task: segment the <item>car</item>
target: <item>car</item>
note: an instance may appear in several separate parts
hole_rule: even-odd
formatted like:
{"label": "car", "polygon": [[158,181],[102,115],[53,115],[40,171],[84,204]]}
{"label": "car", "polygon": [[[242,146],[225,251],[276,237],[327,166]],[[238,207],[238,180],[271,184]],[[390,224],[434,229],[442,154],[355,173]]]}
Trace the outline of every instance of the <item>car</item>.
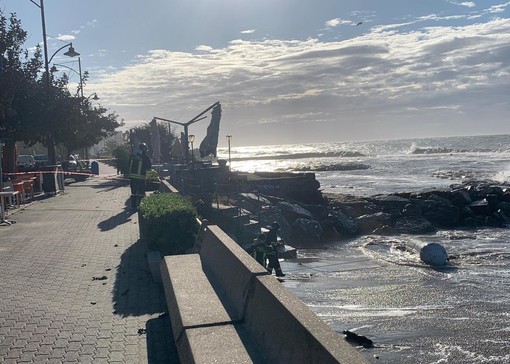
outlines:
{"label": "car", "polygon": [[35,162],[35,166],[45,166],[48,162],[48,156],[44,154],[36,154],[34,157]]}
{"label": "car", "polygon": [[17,164],[18,168],[22,169],[24,170],[33,168],[35,165],[35,160],[33,155],[19,155],[18,157]]}

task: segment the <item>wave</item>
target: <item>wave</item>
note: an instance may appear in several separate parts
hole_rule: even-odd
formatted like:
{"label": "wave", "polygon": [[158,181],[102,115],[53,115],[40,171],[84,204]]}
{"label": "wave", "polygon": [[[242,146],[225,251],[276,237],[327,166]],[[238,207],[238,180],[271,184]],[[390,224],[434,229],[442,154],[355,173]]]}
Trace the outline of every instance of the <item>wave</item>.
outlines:
{"label": "wave", "polygon": [[497,152],[501,151],[499,149],[495,150],[486,148],[460,149],[441,147],[420,147],[413,143],[410,148],[407,154],[441,154],[464,153],[480,153]]}
{"label": "wave", "polygon": [[338,163],[334,164],[320,164],[302,165],[292,168],[296,171],[322,172],[323,171],[343,171],[360,170],[364,170],[369,169],[372,167],[364,164],[354,163]]}
{"label": "wave", "polygon": [[316,152],[296,153],[290,154],[268,155],[261,155],[255,156],[253,155],[245,157],[234,157],[230,159],[233,161],[260,160],[284,160],[295,159],[318,158],[345,157],[365,157],[366,155],[360,152],[354,151],[337,151],[335,152]]}

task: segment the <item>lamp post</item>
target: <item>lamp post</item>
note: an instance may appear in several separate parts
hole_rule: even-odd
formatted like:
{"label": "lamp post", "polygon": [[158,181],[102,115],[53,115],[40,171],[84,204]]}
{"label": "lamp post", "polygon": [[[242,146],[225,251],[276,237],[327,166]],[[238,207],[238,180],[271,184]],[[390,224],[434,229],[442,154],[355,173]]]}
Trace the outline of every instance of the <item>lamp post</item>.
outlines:
{"label": "lamp post", "polygon": [[194,168],[194,158],[193,147],[193,143],[195,139],[195,135],[191,134],[188,137],[188,139],[191,144],[191,156],[192,164],[192,168]]}
{"label": "lamp post", "polygon": [[229,170],[231,170],[231,142],[232,136],[233,135],[229,134],[225,136],[227,137],[226,138],[228,143],[228,149],[229,165]]}
{"label": "lamp post", "polygon": [[[42,31],[43,37],[44,59],[46,81],[47,101],[49,98],[51,87],[49,68],[49,64],[53,58],[59,51],[68,46],[69,46],[69,51],[63,54],[72,57],[79,56],[79,53],[75,52],[72,46],[72,42],[58,49],[48,60],[48,51],[46,29],[44,6],[44,0],[39,0],[39,4],[33,0],[28,0],[39,8],[41,12]],[[51,166],[56,164],[55,144],[53,132],[51,129],[48,134],[47,145],[48,143],[48,159]]]}
{"label": "lamp post", "polygon": [[75,73],[79,76],[79,86],[80,94],[81,98],[84,98],[83,91],[83,81],[82,76],[81,61],[81,57],[78,57],[79,71],[77,71],[71,67],[68,66],[64,64],[54,64],[52,68],[51,69],[52,72],[57,72],[58,70],[56,66],[63,67]]}

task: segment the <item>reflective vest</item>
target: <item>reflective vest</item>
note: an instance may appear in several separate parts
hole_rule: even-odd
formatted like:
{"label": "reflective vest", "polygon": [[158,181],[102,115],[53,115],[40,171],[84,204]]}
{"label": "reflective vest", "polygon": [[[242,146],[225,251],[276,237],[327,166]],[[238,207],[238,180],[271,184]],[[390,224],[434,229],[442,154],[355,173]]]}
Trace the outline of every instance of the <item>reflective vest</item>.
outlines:
{"label": "reflective vest", "polygon": [[143,156],[139,155],[136,155],[131,158],[130,162],[129,171],[129,178],[138,179],[146,179],[145,175],[146,171],[144,170],[143,169],[143,164],[144,160]]}

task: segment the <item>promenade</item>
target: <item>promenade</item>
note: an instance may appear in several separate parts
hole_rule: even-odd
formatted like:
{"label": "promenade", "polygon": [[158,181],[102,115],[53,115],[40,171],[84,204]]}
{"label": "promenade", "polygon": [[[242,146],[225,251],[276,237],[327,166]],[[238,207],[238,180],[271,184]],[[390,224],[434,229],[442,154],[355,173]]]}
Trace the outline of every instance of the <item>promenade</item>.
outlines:
{"label": "promenade", "polygon": [[115,169],[100,163],[100,176],[66,186],[62,194],[34,202],[7,217],[17,223],[10,226],[0,226],[0,363],[179,363],[172,335],[163,289],[152,281],[146,260],[147,247],[139,239],[137,214],[127,211],[130,193],[127,181],[115,180]]}

